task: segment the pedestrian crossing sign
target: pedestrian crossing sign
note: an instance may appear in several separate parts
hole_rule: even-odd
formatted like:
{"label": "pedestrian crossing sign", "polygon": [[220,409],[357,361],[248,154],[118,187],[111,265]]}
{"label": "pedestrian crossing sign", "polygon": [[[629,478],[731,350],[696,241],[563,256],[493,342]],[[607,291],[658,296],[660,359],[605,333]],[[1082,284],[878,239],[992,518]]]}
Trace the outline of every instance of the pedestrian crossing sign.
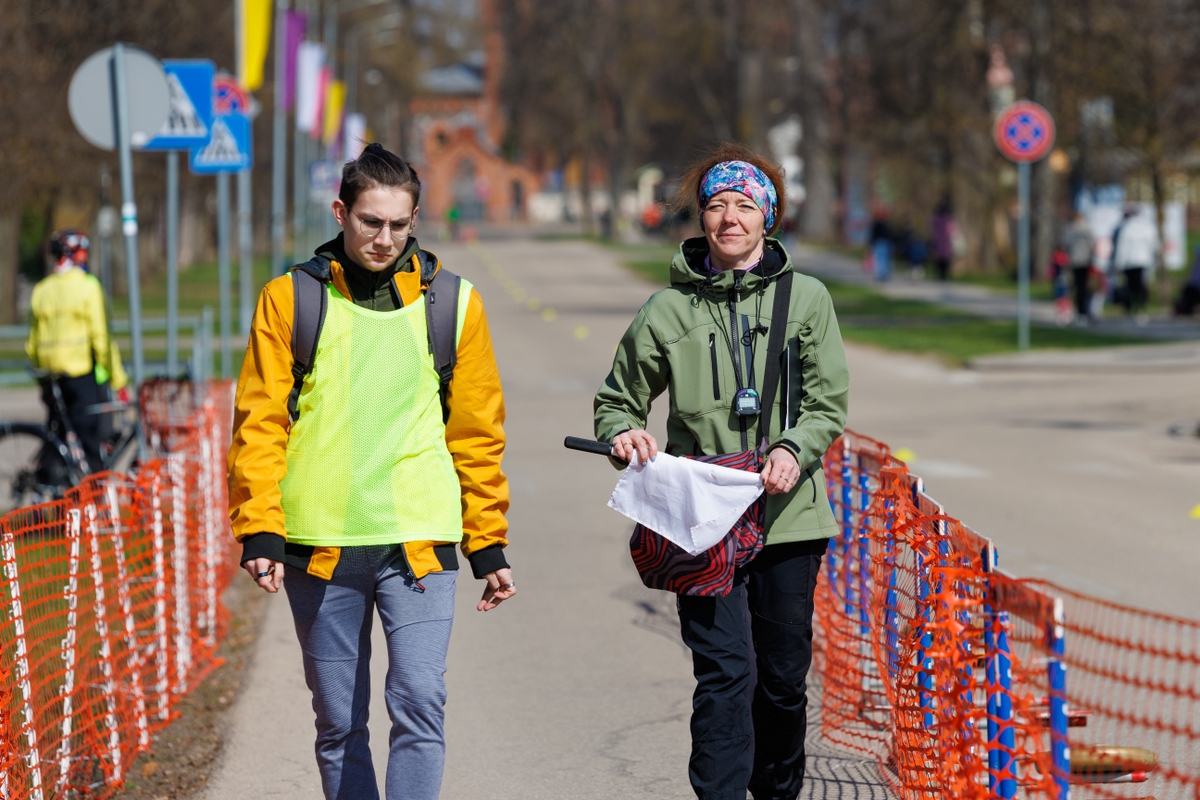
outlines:
{"label": "pedestrian crossing sign", "polygon": [[250,118],[243,113],[233,113],[213,116],[211,140],[203,146],[190,150],[190,169],[193,174],[214,174],[224,172],[235,172],[252,167],[251,132]]}
{"label": "pedestrian crossing sign", "polygon": [[219,114],[212,118],[212,138],[201,148],[191,149],[190,166],[194,175],[214,175],[218,173],[234,173],[250,168],[253,162],[250,147],[250,118],[244,114]]}
{"label": "pedestrian crossing sign", "polygon": [[190,149],[207,145],[211,138],[214,113],[213,88],[216,66],[209,60],[163,60],[163,66],[169,90],[170,110],[167,120],[157,134],[141,149],[146,150],[177,150]]}

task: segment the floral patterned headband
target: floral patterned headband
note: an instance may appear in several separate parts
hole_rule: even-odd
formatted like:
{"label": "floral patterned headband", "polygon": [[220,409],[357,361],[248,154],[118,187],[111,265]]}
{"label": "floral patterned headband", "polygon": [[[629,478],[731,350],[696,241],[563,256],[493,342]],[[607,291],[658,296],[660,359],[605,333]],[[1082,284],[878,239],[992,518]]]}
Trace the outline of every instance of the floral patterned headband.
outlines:
{"label": "floral patterned headband", "polygon": [[701,180],[698,199],[699,207],[703,210],[711,198],[723,191],[732,190],[742,193],[749,197],[762,212],[765,218],[765,230],[770,231],[774,225],[778,204],[778,199],[775,186],[761,169],[745,161],[728,161],[719,163],[710,169]]}

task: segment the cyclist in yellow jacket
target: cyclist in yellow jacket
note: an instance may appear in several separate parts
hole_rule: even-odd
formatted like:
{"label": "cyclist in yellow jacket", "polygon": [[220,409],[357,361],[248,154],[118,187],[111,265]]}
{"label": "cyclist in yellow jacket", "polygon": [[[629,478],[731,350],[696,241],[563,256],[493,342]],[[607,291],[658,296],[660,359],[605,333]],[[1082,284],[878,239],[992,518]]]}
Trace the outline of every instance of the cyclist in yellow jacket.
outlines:
{"label": "cyclist in yellow jacket", "polygon": [[293,275],[268,282],[259,299],[236,395],[233,443],[229,455],[230,511],[234,535],[243,543],[242,566],[266,592],[287,591],[317,717],[316,751],[325,797],[378,797],[367,735],[370,635],[376,607],[388,642],[387,706],[392,725],[386,783],[388,798],[438,798],[444,761],[444,678],[460,549],[485,587],[477,610],[489,611],[516,594],[506,557],[508,486],[502,470],[504,402],[480,294],[463,280],[457,310],[457,360],[443,412],[425,312],[428,285],[442,265],[421,257],[413,231],[421,190],[415,170],[403,159],[374,143],[345,167],[333,212],[344,233],[319,248],[314,261],[325,279],[326,310],[310,372],[304,376],[293,421],[287,403],[295,382],[292,343],[297,301]]}
{"label": "cyclist in yellow jacket", "polygon": [[127,382],[118,351],[109,331],[102,288],[98,280],[87,273],[89,239],[81,230],[66,230],[54,234],[47,245],[54,261],[51,273],[36,285],[32,294],[30,332],[25,349],[35,367],[52,374],[60,387],[67,410],[67,420],[60,419],[49,381],[43,381],[43,398],[48,410],[48,427],[65,441],[67,421],[77,436],[92,471],[101,468],[101,415],[89,412],[89,408],[108,399],[107,384],[115,391],[122,392]]}

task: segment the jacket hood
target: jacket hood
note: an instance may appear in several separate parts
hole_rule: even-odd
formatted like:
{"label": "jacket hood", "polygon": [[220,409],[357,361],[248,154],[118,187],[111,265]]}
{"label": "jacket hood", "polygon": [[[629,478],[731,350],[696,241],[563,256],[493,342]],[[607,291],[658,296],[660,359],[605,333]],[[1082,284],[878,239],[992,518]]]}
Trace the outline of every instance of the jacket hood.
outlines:
{"label": "jacket hood", "polygon": [[[671,285],[695,285],[699,293],[720,297],[726,295],[735,288],[735,270],[712,272],[705,266],[705,260],[709,253],[709,247],[706,237],[695,237],[684,241],[673,259],[670,271]],[[784,272],[794,270],[789,254],[777,238],[768,237],[765,242],[763,260],[752,269],[741,271],[740,289],[744,294],[756,291],[767,281],[775,278]]]}
{"label": "jacket hood", "polygon": [[[311,260],[295,267],[304,270],[320,280],[328,282],[332,279],[332,262],[336,261],[343,270],[367,271],[349,258],[344,249],[344,234],[338,234],[335,238],[319,246]],[[381,279],[390,278],[397,272],[412,272],[411,258],[416,254],[421,267],[421,284],[428,284],[440,266],[435,256],[421,249],[416,237],[410,237],[404,250],[394,263],[380,272]]]}

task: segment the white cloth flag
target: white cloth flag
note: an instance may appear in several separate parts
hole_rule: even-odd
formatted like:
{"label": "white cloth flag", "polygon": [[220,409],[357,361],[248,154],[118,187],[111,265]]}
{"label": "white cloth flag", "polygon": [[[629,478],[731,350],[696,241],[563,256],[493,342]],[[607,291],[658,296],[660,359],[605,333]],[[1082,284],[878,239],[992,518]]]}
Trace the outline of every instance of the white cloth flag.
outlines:
{"label": "white cloth flag", "polygon": [[296,72],[296,129],[308,134],[320,125],[321,92],[320,73],[325,63],[325,46],[316,42],[304,41],[298,46]]}
{"label": "white cloth flag", "polygon": [[723,539],[746,509],[762,494],[763,486],[760,474],[672,456],[660,452],[655,460],[645,464],[631,464],[622,475],[608,503],[609,507],[654,531],[692,555],[697,555]]}

